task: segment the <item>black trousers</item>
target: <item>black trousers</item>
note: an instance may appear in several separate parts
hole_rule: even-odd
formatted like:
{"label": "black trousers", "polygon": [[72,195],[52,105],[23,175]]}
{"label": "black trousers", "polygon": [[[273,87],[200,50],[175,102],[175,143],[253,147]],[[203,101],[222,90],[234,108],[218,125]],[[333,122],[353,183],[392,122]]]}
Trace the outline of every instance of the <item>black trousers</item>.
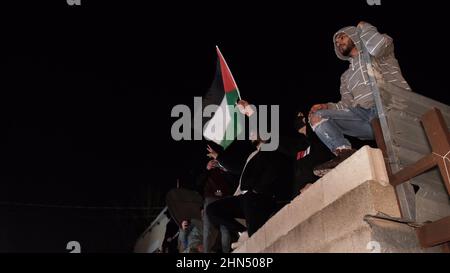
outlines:
{"label": "black trousers", "polygon": [[[247,230],[249,235],[250,236],[256,232],[271,216],[275,210],[275,200],[271,197],[249,191],[243,195],[227,197],[216,201],[208,205],[206,212],[211,222],[216,226],[223,225],[233,232],[242,232]],[[234,218],[242,218],[246,220],[247,228],[237,221]]]}

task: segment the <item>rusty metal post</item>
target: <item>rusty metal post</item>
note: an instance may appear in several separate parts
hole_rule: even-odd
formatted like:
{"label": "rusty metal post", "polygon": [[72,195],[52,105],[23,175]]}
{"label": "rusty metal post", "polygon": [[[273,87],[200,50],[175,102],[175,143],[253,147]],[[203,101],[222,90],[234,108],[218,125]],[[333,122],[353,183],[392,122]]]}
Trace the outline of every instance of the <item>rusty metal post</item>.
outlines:
{"label": "rusty metal post", "polygon": [[392,170],[389,161],[389,157],[387,153],[387,148],[383,135],[383,133],[381,125],[379,118],[375,118],[371,121],[371,125],[374,132],[375,139],[377,146],[382,152],[386,167],[388,175],[390,178],[392,175]]}
{"label": "rusty metal post", "polygon": [[438,165],[446,188],[449,195],[450,195],[450,140],[449,133],[441,112],[437,108],[433,108],[423,116],[422,121],[427,136],[432,148],[433,154],[435,157]]}
{"label": "rusty metal post", "polygon": [[[374,132],[375,139],[377,146],[382,152],[387,172],[389,180],[391,180],[392,174],[392,169],[389,161],[389,157],[387,151],[387,147],[385,142],[381,125],[379,118],[375,118],[371,121],[371,125]],[[396,190],[395,190],[394,190],[397,202],[397,204],[400,209],[400,215],[402,218],[404,217],[403,212],[398,194]],[[395,185],[394,188],[395,189]]]}
{"label": "rusty metal post", "polygon": [[448,243],[446,243],[442,245],[443,253],[450,253],[450,242]]}
{"label": "rusty metal post", "polygon": [[447,217],[429,224],[427,224],[417,230],[417,235],[419,239],[421,246],[426,248],[435,246],[450,242],[450,217]]}
{"label": "rusty metal post", "polygon": [[[423,116],[422,123],[429,141],[432,148],[432,154],[438,166],[446,188],[449,195],[450,195],[450,156],[450,139],[448,129],[441,112],[437,108],[433,108]],[[430,247],[443,244],[443,251],[449,251],[450,237],[450,216],[442,219],[426,225],[418,229],[417,232],[420,242],[423,247]]]}

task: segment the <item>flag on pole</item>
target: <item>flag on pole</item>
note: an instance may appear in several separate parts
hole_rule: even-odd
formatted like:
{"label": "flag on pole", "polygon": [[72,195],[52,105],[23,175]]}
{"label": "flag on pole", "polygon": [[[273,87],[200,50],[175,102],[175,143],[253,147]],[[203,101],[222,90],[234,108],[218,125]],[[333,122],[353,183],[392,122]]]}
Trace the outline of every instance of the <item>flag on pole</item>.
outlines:
{"label": "flag on pole", "polygon": [[242,131],[242,126],[243,116],[235,107],[238,100],[240,100],[240,95],[239,90],[230,70],[222,54],[216,45],[216,49],[218,58],[215,78],[210,89],[208,91],[203,100],[203,106],[206,107],[209,105],[217,105],[216,110],[212,116],[207,122],[203,130],[203,135],[205,138],[218,144],[225,149],[229,146]]}

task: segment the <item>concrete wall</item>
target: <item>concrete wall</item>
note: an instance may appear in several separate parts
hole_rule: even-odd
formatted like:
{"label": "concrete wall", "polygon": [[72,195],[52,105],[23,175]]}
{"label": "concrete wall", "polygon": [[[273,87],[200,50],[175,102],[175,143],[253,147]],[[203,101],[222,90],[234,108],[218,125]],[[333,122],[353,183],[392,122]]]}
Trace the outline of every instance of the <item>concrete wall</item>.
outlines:
{"label": "concrete wall", "polygon": [[[276,214],[235,252],[239,253],[246,252],[254,253],[265,252],[273,253],[278,252],[294,253],[299,252],[403,252],[411,251],[420,252],[413,228],[399,223],[389,230],[385,227],[379,227],[365,220],[368,216],[375,216],[381,214],[396,218],[400,218],[400,212],[395,193],[394,188],[390,186],[381,151],[365,146],[352,156],[315,183],[304,193],[298,196]],[[404,240],[390,239],[385,233],[390,234],[395,229]]]}

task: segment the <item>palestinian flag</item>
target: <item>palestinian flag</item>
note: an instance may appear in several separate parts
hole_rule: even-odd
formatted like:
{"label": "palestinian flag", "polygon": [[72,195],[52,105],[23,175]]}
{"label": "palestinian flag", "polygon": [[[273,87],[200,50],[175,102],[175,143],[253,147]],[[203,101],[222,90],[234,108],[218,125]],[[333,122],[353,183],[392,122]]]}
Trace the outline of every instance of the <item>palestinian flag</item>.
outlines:
{"label": "palestinian flag", "polygon": [[203,129],[203,135],[205,138],[218,144],[225,149],[229,146],[242,131],[243,126],[242,124],[244,117],[237,109],[236,104],[240,97],[238,88],[229,68],[218,47],[216,47],[218,58],[215,78],[210,89],[208,91],[203,100],[203,106],[205,107],[209,105],[217,105],[216,110],[211,118],[207,122]]}

